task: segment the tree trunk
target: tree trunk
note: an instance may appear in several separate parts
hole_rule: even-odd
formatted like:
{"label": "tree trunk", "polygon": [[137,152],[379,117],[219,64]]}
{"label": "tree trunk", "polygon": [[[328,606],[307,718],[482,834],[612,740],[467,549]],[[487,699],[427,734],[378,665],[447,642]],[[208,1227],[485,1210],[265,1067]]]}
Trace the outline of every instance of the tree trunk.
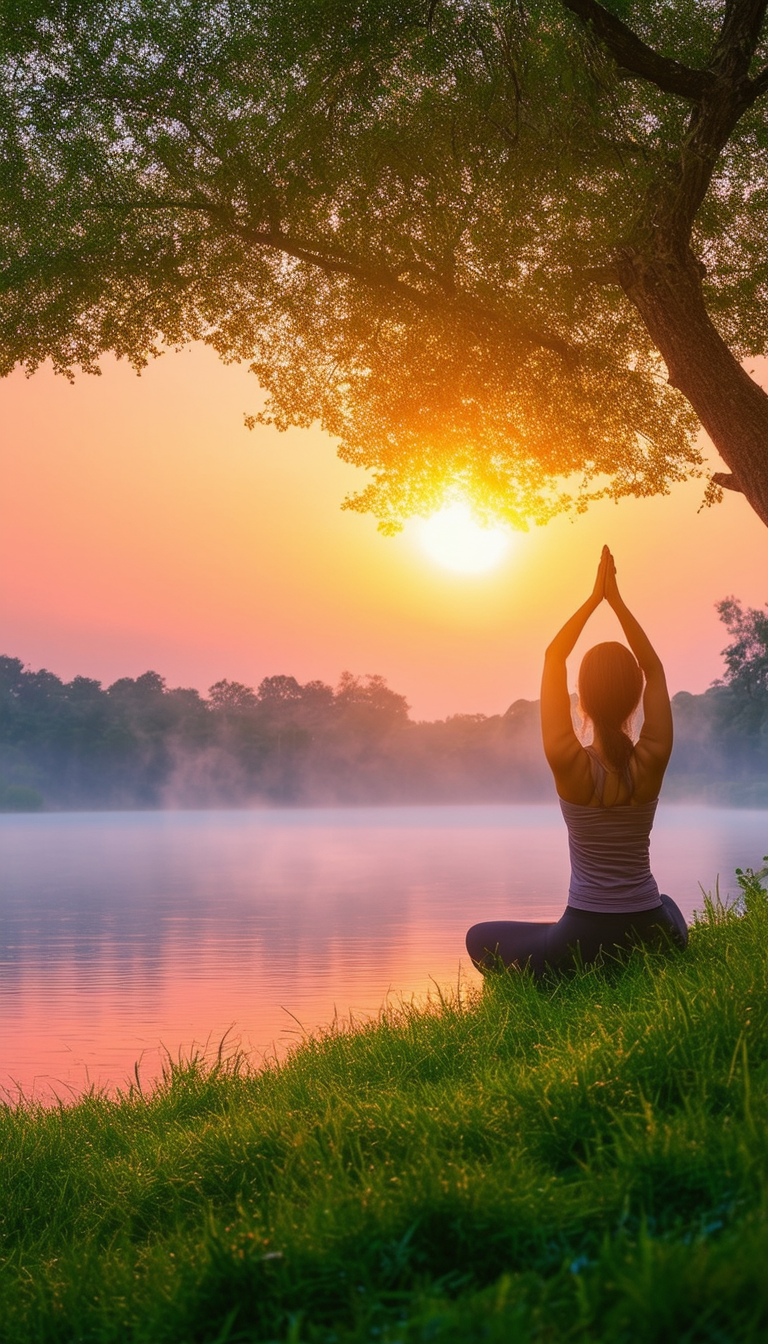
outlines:
{"label": "tree trunk", "polygon": [[620,269],[622,288],[639,312],[668,369],[669,381],[687,398],[733,476],[715,476],[716,482],[741,492],[764,524],[768,527],[768,396],[748,375],[717,332],[703,301],[701,267],[692,253],[652,257],[628,250],[622,259]]}

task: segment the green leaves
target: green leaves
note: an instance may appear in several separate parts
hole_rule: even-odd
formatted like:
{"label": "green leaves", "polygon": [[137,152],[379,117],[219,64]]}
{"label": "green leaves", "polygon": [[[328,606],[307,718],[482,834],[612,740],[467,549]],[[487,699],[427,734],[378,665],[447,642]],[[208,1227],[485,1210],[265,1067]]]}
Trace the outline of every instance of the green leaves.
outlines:
{"label": "green leaves", "polygon": [[[665,381],[663,366],[642,323],[619,287],[615,264],[656,175],[667,172],[684,138],[688,105],[639,78],[623,78],[594,35],[556,0],[538,0],[525,11],[513,3],[340,0],[318,2],[139,0],[127,7],[107,0],[6,7],[0,110],[0,166],[5,184],[0,210],[0,365],[95,371],[107,349],[140,367],[166,346],[204,338],[226,359],[247,359],[270,396],[267,415],[281,426],[319,421],[340,440],[342,456],[373,472],[370,484],[348,506],[374,510],[386,531],[458,491],[519,527],[600,496],[656,493],[701,467],[690,407]],[[752,212],[765,186],[755,180],[754,144],[765,131],[756,107],[733,143],[699,221],[712,303],[741,349],[760,343],[765,279]],[[643,8],[642,37],[691,61],[703,59],[715,38],[715,13],[691,0],[682,12],[660,3]]]}

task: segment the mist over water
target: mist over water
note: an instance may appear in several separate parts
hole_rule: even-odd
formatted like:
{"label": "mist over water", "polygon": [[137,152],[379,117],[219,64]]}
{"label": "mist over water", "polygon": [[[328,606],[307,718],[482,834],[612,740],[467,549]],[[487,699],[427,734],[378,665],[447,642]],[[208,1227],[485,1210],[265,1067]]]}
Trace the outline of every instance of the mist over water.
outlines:
{"label": "mist over water", "polygon": [[[388,995],[425,996],[433,986],[478,979],[463,950],[466,927],[482,918],[556,919],[565,904],[568,880],[567,836],[556,805],[445,806],[182,812],[72,813],[0,817],[0,857],[3,891],[0,907],[0,1085],[11,1099],[21,1090],[45,1098],[74,1096],[90,1085],[113,1087],[124,1084],[140,1058],[140,1077],[147,1083],[159,1074],[165,1048],[173,1057],[198,1047],[214,1051],[224,1035],[259,1058],[284,1052],[298,1036],[334,1019],[374,1014]],[[688,918],[720,874],[722,894],[735,892],[734,867],[759,866],[768,848],[768,812],[669,805],[660,809],[652,840],[653,868],[662,890],[675,897]]]}

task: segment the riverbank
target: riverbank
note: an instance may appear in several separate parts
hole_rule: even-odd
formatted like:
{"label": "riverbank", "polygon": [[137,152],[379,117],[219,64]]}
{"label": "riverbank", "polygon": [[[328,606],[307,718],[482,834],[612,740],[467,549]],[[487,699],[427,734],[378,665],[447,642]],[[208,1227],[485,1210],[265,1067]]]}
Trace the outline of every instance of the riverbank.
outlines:
{"label": "riverbank", "polygon": [[742,913],[709,904],[684,956],[636,956],[622,972],[589,971],[539,986],[520,976],[500,978],[480,995],[436,1000],[428,1010],[396,1009],[358,1031],[305,1042],[281,1068],[250,1074],[242,1059],[174,1067],[156,1092],[111,1099],[95,1096],[54,1112],[34,1107],[2,1111],[0,1339],[17,1344],[78,1340],[147,1344],[228,1341],[532,1341],[762,1341],[768,1329],[768,1126],[768,901],[759,881],[747,878]]}

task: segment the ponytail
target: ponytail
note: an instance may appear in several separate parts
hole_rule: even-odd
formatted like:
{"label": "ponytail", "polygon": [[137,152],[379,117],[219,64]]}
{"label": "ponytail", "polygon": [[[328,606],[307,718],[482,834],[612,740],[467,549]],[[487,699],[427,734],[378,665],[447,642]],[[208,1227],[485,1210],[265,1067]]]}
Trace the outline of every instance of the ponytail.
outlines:
{"label": "ponytail", "polygon": [[619,772],[622,776],[626,775],[634,748],[634,744],[623,727],[617,727],[605,719],[590,715],[601,744],[607,763]]}

